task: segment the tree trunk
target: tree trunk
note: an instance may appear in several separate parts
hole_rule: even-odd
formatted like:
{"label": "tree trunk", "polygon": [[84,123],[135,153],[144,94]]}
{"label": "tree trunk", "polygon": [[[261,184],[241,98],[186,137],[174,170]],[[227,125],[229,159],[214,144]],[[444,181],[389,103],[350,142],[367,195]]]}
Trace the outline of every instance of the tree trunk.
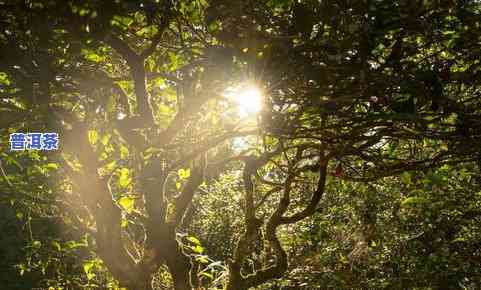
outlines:
{"label": "tree trunk", "polygon": [[169,253],[167,259],[167,265],[172,276],[174,284],[174,290],[193,290],[190,281],[190,269],[191,267],[189,258],[187,257],[177,248],[175,252]]}
{"label": "tree trunk", "polygon": [[190,277],[191,265],[190,259],[184,254],[181,247],[176,240],[175,227],[168,227],[164,233],[166,234],[164,239],[163,246],[164,247],[163,254],[164,255],[166,264],[172,276],[175,290],[192,290],[193,288],[190,281],[191,281]]}
{"label": "tree trunk", "polygon": [[241,273],[241,266],[236,262],[232,262],[229,266],[229,275],[228,284],[226,289],[229,290],[244,290],[247,288],[242,284],[244,284],[240,273]]}

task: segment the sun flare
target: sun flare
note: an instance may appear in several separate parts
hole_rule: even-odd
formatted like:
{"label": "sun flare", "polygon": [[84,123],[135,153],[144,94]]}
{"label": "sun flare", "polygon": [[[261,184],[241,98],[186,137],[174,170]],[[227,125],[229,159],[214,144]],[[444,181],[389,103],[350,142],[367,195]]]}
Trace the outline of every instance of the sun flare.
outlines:
{"label": "sun flare", "polygon": [[254,86],[242,86],[235,88],[230,88],[226,94],[236,105],[241,115],[249,115],[258,113],[261,109],[262,105],[262,100],[263,96],[261,90]]}

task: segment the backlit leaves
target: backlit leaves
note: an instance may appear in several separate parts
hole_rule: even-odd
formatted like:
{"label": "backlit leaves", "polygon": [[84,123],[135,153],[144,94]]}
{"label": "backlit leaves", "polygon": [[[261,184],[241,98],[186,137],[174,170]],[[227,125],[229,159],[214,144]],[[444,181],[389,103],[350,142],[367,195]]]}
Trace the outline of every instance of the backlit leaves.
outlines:
{"label": "backlit leaves", "polygon": [[118,201],[119,205],[125,210],[129,213],[133,211],[134,210],[135,200],[134,198],[127,196],[123,196],[125,197],[121,197]]}
{"label": "backlit leaves", "polygon": [[119,171],[119,186],[123,188],[129,186],[132,180],[131,179],[130,172],[128,168],[121,168]]}

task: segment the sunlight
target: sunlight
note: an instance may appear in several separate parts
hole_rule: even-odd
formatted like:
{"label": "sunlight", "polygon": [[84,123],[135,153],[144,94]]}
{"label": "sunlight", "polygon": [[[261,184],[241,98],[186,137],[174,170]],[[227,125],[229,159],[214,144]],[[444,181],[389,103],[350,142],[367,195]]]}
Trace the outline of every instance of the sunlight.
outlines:
{"label": "sunlight", "polygon": [[228,98],[232,100],[238,107],[239,113],[244,116],[258,113],[261,109],[262,105],[262,99],[263,97],[260,89],[254,86],[251,85],[247,86],[242,86],[228,89],[225,94]]}
{"label": "sunlight", "polygon": [[244,111],[249,114],[252,113],[256,113],[260,111],[261,107],[262,94],[261,93],[259,89],[254,87],[248,87],[241,91],[240,91],[236,97],[236,101],[240,109]]}

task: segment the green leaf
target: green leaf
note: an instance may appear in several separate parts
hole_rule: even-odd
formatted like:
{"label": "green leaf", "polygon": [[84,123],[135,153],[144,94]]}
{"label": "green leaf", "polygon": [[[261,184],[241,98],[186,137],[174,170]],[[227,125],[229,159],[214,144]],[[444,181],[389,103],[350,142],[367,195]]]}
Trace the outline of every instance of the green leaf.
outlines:
{"label": "green leaf", "polygon": [[136,32],[137,37],[138,36],[151,37],[155,35],[158,31],[157,27],[153,26],[149,26],[145,27]]}
{"label": "green leaf", "polygon": [[413,197],[409,197],[403,200],[401,204],[403,206],[412,206],[421,205],[427,203],[428,200],[422,197],[418,197],[414,196]]}
{"label": "green leaf", "polygon": [[84,16],[88,14],[89,14],[90,11],[88,9],[82,8],[78,11],[78,13],[80,16]]}
{"label": "green leaf", "polygon": [[129,213],[131,213],[134,209],[135,200],[131,197],[121,197],[118,202],[120,206],[124,209]]}
{"label": "green leaf", "polygon": [[36,240],[34,241],[33,241],[32,245],[33,247],[38,249],[39,248],[41,247],[42,243],[40,241]]}
{"label": "green leaf", "polygon": [[51,170],[55,170],[59,168],[58,165],[59,164],[53,163],[49,163],[45,165],[44,164],[44,168]]}
{"label": "green leaf", "polygon": [[98,139],[98,135],[97,131],[93,130],[89,130],[88,133],[88,139],[90,144],[95,145],[97,143]]}
{"label": "green leaf", "polygon": [[6,73],[2,72],[0,72],[0,83],[2,83],[6,85],[10,85],[10,80],[8,79],[8,75]]}
{"label": "green leaf", "polygon": [[105,146],[107,145],[110,139],[110,134],[105,134],[107,135],[103,135],[101,139],[101,143]]}
{"label": "green leaf", "polygon": [[204,248],[202,246],[198,245],[195,246],[190,248],[196,253],[201,254],[202,254],[204,250]]}
{"label": "green leaf", "polygon": [[155,85],[162,89],[163,88],[167,85],[166,84],[165,79],[158,77],[159,78],[155,78],[154,81]]}
{"label": "green leaf", "polygon": [[56,248],[57,251],[61,251],[61,246],[59,242],[54,240],[53,242],[52,240],[52,246]]}
{"label": "green leaf", "polygon": [[65,246],[69,249],[74,249],[82,247],[86,247],[88,245],[83,243],[78,243],[78,242],[71,240],[73,241],[69,241],[65,243]]}
{"label": "green leaf", "polygon": [[192,236],[188,236],[190,237],[187,237],[187,241],[188,240],[193,243],[197,245],[200,245],[201,244],[200,241],[196,238]]}
{"label": "green leaf", "polygon": [[168,53],[169,61],[170,59],[170,64],[169,69],[172,71],[176,70],[178,68],[179,64],[179,59],[178,55],[175,53]]}
{"label": "green leaf", "polygon": [[105,164],[105,169],[108,171],[112,171],[115,167],[117,163],[115,160],[111,162],[106,165]]}
{"label": "green leaf", "polygon": [[141,13],[139,12],[137,12],[134,14],[134,18],[136,22],[141,23],[145,20],[145,16]]}
{"label": "green leaf", "polygon": [[111,23],[125,29],[127,27],[131,25],[134,21],[134,19],[130,17],[126,17],[115,15],[112,20]]}
{"label": "green leaf", "polygon": [[215,277],[213,275],[207,272],[202,272],[198,275],[207,277],[209,278],[212,279]]}
{"label": "green leaf", "polygon": [[203,264],[208,264],[209,262],[209,260],[205,257],[207,256],[200,256],[196,258],[196,261]]}
{"label": "green leaf", "polygon": [[190,177],[190,169],[180,169],[178,170],[178,174],[180,178],[181,179],[188,179],[186,178]]}
{"label": "green leaf", "polygon": [[131,179],[129,175],[129,169],[125,168],[123,168],[120,170],[119,183],[120,187],[124,188],[128,186],[131,182]]}
{"label": "green leaf", "polygon": [[93,269],[95,265],[93,261],[88,261],[83,264],[83,269],[86,275],[88,280],[90,280],[94,278],[95,277],[95,273],[93,273]]}
{"label": "green leaf", "polygon": [[120,145],[120,155],[121,159],[126,159],[124,158],[128,157],[129,153],[129,149],[125,146],[124,145]]}
{"label": "green leaf", "polygon": [[101,62],[105,60],[105,57],[101,56],[98,54],[90,50],[84,49],[83,50],[82,48],[81,53],[84,57],[86,59],[93,62],[97,63]]}

